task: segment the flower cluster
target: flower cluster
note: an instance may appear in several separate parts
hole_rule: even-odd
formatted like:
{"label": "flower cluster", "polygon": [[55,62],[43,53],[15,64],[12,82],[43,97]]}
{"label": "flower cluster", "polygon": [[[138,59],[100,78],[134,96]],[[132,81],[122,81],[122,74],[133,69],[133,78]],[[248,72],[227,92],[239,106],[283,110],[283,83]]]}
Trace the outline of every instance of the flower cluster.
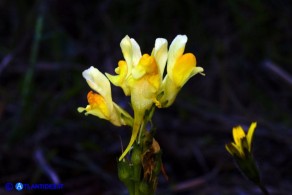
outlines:
{"label": "flower cluster", "polygon": [[[129,144],[119,159],[122,160],[129,151],[136,139],[139,132],[145,116],[145,112],[150,109],[153,104],[160,108],[164,108],[172,105],[178,93],[182,87],[190,78],[198,73],[203,74],[203,68],[196,66],[196,57],[191,53],[183,54],[187,40],[187,35],[179,35],[172,41],[168,51],[168,43],[166,39],[162,38],[157,38],[151,54],[142,54],[138,43],[132,38],[125,36],[122,40],[120,44],[124,58],[118,62],[118,66],[115,70],[116,75],[112,75],[107,73],[103,74],[96,68],[91,67],[83,72],[83,76],[86,80],[88,84],[94,92],[90,91],[87,97],[89,104],[85,108],[81,107],[77,109],[80,112],[86,111],[85,115],[91,114],[110,121],[113,124],[117,126],[126,125],[132,126],[132,133]],[[119,106],[112,101],[110,81],[114,85],[122,88],[126,96],[131,96],[131,102],[134,113],[134,118]],[[164,77],[165,66],[167,72]]]}

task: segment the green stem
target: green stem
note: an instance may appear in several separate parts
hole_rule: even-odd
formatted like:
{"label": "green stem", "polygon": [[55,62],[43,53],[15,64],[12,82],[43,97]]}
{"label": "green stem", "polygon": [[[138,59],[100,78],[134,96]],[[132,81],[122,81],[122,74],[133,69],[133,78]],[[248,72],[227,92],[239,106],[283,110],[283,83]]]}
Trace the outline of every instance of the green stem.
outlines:
{"label": "green stem", "polygon": [[138,138],[137,142],[139,145],[141,141],[141,137],[145,130],[146,130],[146,126],[148,123],[149,122],[150,122],[152,127],[152,122],[151,122],[153,114],[154,114],[155,109],[155,105],[153,103],[152,107],[145,113],[147,113],[149,114],[145,114],[144,119],[140,126]]}
{"label": "green stem", "polygon": [[135,182],[134,186],[135,190],[135,195],[140,195],[139,187],[140,181],[136,182]]}
{"label": "green stem", "polygon": [[129,190],[129,194],[132,195],[136,195],[135,187],[135,183],[133,181],[129,182],[131,183],[128,189]]}
{"label": "green stem", "polygon": [[140,144],[142,132],[143,131],[145,122],[143,121],[140,126],[139,131],[139,133],[137,143]]}

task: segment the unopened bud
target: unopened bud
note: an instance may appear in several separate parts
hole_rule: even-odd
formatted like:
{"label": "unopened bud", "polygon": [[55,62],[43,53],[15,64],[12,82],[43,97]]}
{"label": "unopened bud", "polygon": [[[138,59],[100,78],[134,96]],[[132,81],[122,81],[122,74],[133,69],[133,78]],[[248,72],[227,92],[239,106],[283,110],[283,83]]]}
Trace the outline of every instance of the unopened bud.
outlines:
{"label": "unopened bud", "polygon": [[131,167],[128,162],[124,161],[119,161],[118,164],[118,174],[119,178],[121,181],[125,181],[129,179],[130,179],[131,173]]}
{"label": "unopened bud", "polygon": [[141,147],[140,149],[139,145],[134,145],[132,152],[131,159],[131,161],[133,165],[137,165],[141,164],[142,152]]}

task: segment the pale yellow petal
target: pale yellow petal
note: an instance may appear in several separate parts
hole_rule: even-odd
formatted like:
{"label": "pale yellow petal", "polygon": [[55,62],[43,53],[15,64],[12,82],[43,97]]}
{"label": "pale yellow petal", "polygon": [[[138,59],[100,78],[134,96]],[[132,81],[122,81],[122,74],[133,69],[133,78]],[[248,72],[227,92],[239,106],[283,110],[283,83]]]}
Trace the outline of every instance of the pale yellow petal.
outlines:
{"label": "pale yellow petal", "polygon": [[155,59],[159,68],[159,71],[161,79],[162,79],[164,71],[166,64],[168,52],[167,45],[168,47],[168,43],[166,39],[161,38],[157,38],[155,42],[155,46],[152,53],[152,57],[153,55]]}
{"label": "pale yellow petal", "polygon": [[91,89],[98,93],[106,99],[110,102],[112,101],[111,94],[111,90],[110,83],[106,76],[97,69],[92,66],[90,68],[84,71],[83,72],[82,74],[83,76],[86,80]]}
{"label": "pale yellow petal", "polygon": [[133,63],[132,60],[133,51],[132,50],[132,43],[130,38],[127,34],[122,40],[120,44],[120,45],[124,58],[129,66],[129,70],[130,69]]}
{"label": "pale yellow petal", "polygon": [[185,35],[177,35],[173,41],[172,42],[170,46],[168,54],[167,69],[167,73],[172,80],[173,78],[173,68],[177,60],[183,55],[185,47],[187,40],[187,36]]}
{"label": "pale yellow petal", "polygon": [[133,67],[137,65],[142,55],[141,52],[140,48],[137,42],[132,38],[131,37],[132,51],[132,63],[133,63],[132,65]]}
{"label": "pale yellow petal", "polygon": [[105,73],[106,75],[113,85],[118,86],[122,88],[126,96],[130,95],[130,90],[126,83],[126,81],[128,73],[128,67],[127,63],[123,60],[121,60],[120,62],[119,60],[118,67],[116,69],[116,73],[119,75],[111,75],[107,73]]}
{"label": "pale yellow petal", "polygon": [[83,107],[78,107],[77,109],[79,113],[81,113],[87,109]]}
{"label": "pale yellow petal", "polygon": [[204,69],[201,67],[195,67],[191,73],[190,76],[190,78],[199,73],[200,74],[204,76],[205,76]]}
{"label": "pale yellow petal", "polygon": [[139,46],[137,42],[132,38],[130,38],[127,34],[122,40],[120,44],[120,46],[122,50],[123,55],[127,63],[129,72],[128,73],[128,77],[130,73],[132,68],[137,65],[142,55],[141,56],[141,51]]}

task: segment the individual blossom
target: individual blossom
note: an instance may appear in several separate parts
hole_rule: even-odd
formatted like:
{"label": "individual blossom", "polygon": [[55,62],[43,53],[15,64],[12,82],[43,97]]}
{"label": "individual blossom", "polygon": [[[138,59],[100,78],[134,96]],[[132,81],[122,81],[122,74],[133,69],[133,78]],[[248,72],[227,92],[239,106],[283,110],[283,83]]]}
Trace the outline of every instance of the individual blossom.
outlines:
{"label": "individual blossom", "polygon": [[188,53],[184,54],[185,47],[187,40],[187,35],[177,35],[171,44],[169,49],[167,63],[167,74],[163,80],[162,88],[161,90],[163,94],[162,98],[160,100],[162,107],[169,107],[174,101],[177,95],[180,90],[190,78],[199,73],[203,74],[204,69],[200,67],[196,67],[196,58],[193,53]]}
{"label": "individual blossom", "polygon": [[85,115],[91,114],[103,119],[109,120],[113,124],[117,126],[126,125],[132,125],[132,117],[124,110],[112,101],[111,90],[110,83],[106,76],[97,69],[92,66],[89,69],[85,70],[82,74],[85,79],[90,87],[94,91],[90,91],[87,95],[87,99],[89,104],[85,107],[79,107],[77,112],[81,112],[85,111]]}
{"label": "individual blossom", "polygon": [[257,124],[256,122],[252,122],[248,130],[247,134],[246,134],[241,126],[234,127],[232,133],[233,131],[233,134],[234,142],[232,142],[228,144],[225,145],[227,151],[233,156],[235,156],[239,158],[246,158],[251,155],[252,149],[252,143],[254,132]]}
{"label": "individual blossom", "polygon": [[253,122],[250,126],[248,130],[247,134],[246,134],[241,126],[234,127],[233,130],[233,134],[234,142],[225,145],[227,151],[232,155],[237,166],[243,175],[244,175],[251,181],[258,185],[264,194],[268,194],[268,192],[261,180],[259,170],[256,163],[255,159],[253,158],[252,149],[252,145],[254,132],[257,125],[257,123]]}

